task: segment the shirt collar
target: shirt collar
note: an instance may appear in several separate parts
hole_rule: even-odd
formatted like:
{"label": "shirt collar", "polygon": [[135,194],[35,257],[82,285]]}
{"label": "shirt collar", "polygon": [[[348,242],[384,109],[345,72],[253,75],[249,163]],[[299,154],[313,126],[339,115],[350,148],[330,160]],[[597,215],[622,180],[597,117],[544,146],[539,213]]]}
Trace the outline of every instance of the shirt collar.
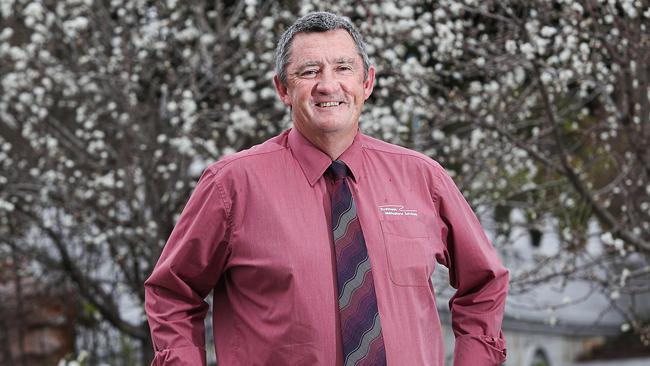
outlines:
{"label": "shirt collar", "polygon": [[[313,186],[323,174],[332,162],[331,158],[326,154],[317,148],[296,129],[292,128],[289,132],[288,137],[288,144],[295,158],[298,162],[309,183]],[[357,132],[352,144],[343,153],[338,160],[345,162],[352,174],[352,179],[358,181],[362,171],[362,162],[361,149],[362,145],[361,138],[361,133]]]}
{"label": "shirt collar", "polygon": [[352,178],[356,183],[361,178],[363,157],[362,156],[362,135],[358,130],[352,143],[343,153],[338,159],[344,162],[348,167],[351,172]]}

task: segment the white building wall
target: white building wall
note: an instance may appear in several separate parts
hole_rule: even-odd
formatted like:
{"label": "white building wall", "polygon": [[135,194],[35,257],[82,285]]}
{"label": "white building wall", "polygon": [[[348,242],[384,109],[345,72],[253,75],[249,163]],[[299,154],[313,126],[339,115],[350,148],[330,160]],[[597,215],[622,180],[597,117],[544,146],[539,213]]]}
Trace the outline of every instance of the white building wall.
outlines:
{"label": "white building wall", "polygon": [[602,337],[569,337],[562,335],[536,334],[532,334],[521,332],[515,332],[505,331],[508,344],[508,359],[505,366],[533,366],[533,361],[536,353],[540,352],[545,356],[548,361],[548,366],[563,366],[572,363],[582,353],[605,341]]}
{"label": "white building wall", "polygon": [[[533,363],[536,353],[541,352],[546,358],[549,363],[543,366],[567,366],[572,365],[576,358],[582,353],[603,342],[604,338],[591,336],[587,337],[565,336],[567,335],[534,333],[518,331],[504,330],[507,343],[507,360],[504,366],[537,366]],[[453,366],[454,337],[451,329],[448,325],[443,325],[443,334],[445,339],[446,357],[446,366]]]}

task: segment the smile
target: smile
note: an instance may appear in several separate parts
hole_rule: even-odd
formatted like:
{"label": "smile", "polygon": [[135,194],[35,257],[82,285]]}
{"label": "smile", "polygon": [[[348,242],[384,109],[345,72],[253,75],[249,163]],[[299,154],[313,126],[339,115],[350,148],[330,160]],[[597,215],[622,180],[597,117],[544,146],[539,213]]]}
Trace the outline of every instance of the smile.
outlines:
{"label": "smile", "polygon": [[317,103],[315,104],[319,107],[331,107],[340,105],[342,103],[333,101],[331,102],[327,102]]}

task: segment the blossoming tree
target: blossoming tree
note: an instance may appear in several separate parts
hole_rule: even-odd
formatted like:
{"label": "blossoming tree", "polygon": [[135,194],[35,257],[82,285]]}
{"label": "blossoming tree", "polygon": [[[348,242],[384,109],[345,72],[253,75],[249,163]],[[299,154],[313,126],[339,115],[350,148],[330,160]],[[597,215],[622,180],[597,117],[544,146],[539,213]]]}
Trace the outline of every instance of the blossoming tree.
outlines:
{"label": "blossoming tree", "polygon": [[[51,0],[2,0],[0,8],[0,251],[30,261],[21,274],[72,283],[82,298],[87,315],[116,334],[140,341],[143,363],[151,356],[148,331],[142,311],[144,283],[203,167],[220,157],[260,142],[290,126],[290,119],[272,89],[274,47],[278,35],[298,16],[312,10],[330,10],[349,16],[366,35],[371,56],[378,69],[377,86],[362,116],[362,129],[372,135],[420,150],[448,168],[487,224],[505,258],[513,265],[512,293],[522,293],[543,282],[572,279],[590,281],[597,291],[608,293],[636,331],[648,334],[647,309],[635,308],[629,298],[648,291],[650,240],[650,106],[650,9],[646,1],[619,0],[495,1],[398,1],[359,3],[297,0],[282,2],[237,1]],[[549,224],[560,234],[556,251],[538,254],[535,265],[518,265],[511,230],[523,226],[535,241]],[[587,243],[595,235],[604,246],[594,252]],[[110,351],[91,350],[91,357],[109,357]],[[81,347],[90,347],[91,341],[80,339]],[[515,210],[523,219],[513,220]]]}

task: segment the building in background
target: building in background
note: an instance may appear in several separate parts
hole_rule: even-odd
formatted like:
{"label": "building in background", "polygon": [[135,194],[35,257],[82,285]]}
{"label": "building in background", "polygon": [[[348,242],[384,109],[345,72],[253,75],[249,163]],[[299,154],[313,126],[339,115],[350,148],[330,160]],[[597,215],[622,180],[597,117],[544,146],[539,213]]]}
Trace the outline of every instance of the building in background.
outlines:
{"label": "building in background", "polygon": [[[650,315],[650,294],[637,295],[635,300],[617,292],[606,293],[594,286],[593,282],[559,278],[555,281],[541,281],[530,288],[527,292],[511,294],[508,298],[503,326],[507,342],[507,366],[633,366],[650,365],[650,347],[643,345],[638,334],[634,334],[621,313],[610,300],[614,297],[618,304],[634,301],[645,304],[645,313]],[[557,232],[550,223],[538,237],[523,229],[515,229],[508,234],[511,244],[508,253],[501,253],[503,261],[511,271],[524,271],[528,267],[539,266],[539,258],[565,254],[557,253],[559,249]],[[447,364],[451,366],[453,358],[454,336],[451,327],[451,317],[447,303],[454,290],[449,287],[446,267],[438,266],[433,281],[444,330]],[[598,235],[593,235],[587,246],[594,256],[599,256],[604,244],[598,239]],[[594,234],[600,231],[593,221],[588,230]],[[482,217],[482,221],[488,228],[493,226],[489,217]],[[519,213],[515,210],[510,217],[517,222]],[[488,229],[488,235],[493,237],[493,232]]]}
{"label": "building in background", "polygon": [[34,277],[23,277],[0,282],[0,340],[0,365],[25,366],[46,366],[57,365],[59,361],[69,355],[74,353],[75,328],[78,311],[78,302],[64,286],[53,286]]}

